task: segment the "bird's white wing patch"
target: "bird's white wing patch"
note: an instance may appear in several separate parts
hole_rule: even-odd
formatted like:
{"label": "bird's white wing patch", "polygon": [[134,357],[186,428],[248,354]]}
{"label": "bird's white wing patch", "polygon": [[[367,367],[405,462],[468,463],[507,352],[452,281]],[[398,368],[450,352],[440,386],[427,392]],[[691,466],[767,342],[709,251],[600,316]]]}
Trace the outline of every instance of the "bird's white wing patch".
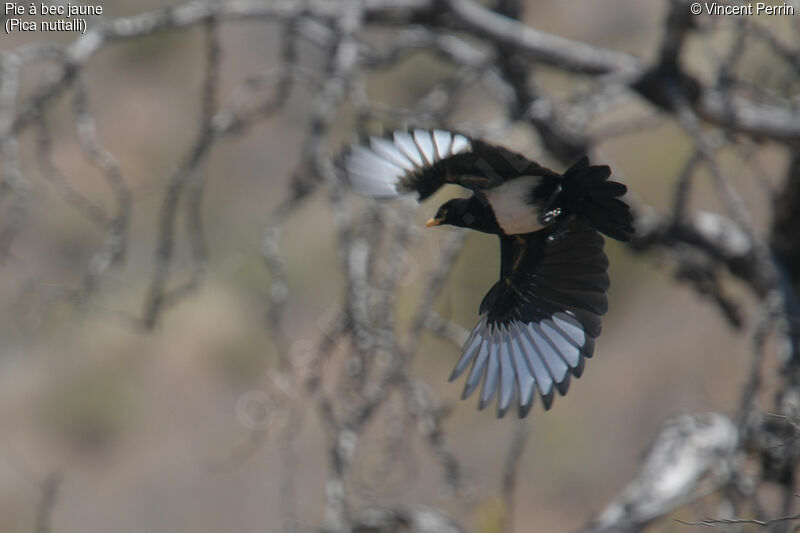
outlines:
{"label": "bird's white wing patch", "polygon": [[427,166],[433,165],[437,159],[437,155],[435,152],[435,148],[434,141],[430,132],[416,128],[414,131],[414,139],[419,150],[427,162]]}
{"label": "bird's white wing patch", "polygon": [[533,188],[539,184],[541,178],[537,176],[523,176],[506,181],[498,186],[482,190],[492,208],[499,225],[507,235],[530,233],[539,230],[542,226],[538,219],[538,208],[529,202]]}
{"label": "bird's white wing patch", "polygon": [[519,335],[511,335],[510,341],[512,358],[515,370],[519,395],[520,415],[524,417],[533,405],[536,381],[531,372],[525,358],[525,349]]}
{"label": "bird's white wing patch", "polygon": [[422,156],[411,134],[401,131],[396,131],[393,136],[395,145],[414,163],[417,168],[422,168],[424,164]]}
{"label": "bird's white wing patch", "polygon": [[583,358],[591,356],[591,348],[585,346],[587,337],[581,324],[573,317],[564,312],[556,312],[553,316],[539,322],[528,323],[517,321],[493,324],[487,323],[486,315],[482,316],[464,347],[463,354],[450,377],[451,381],[459,377],[472,364],[462,395],[463,400],[469,397],[483,381],[483,385],[479,398],[479,409],[485,408],[497,393],[497,416],[504,416],[516,397],[520,416],[525,416],[532,406],[537,388],[546,409],[550,407],[556,390],[562,394],[566,393],[572,375],[578,376],[582,370]]}
{"label": "bird's white wing patch", "polygon": [[450,155],[460,153],[471,149],[471,144],[469,140],[466,136],[459,134],[454,134],[452,144],[450,150]]}
{"label": "bird's white wing patch", "polygon": [[499,384],[500,362],[499,350],[500,344],[500,336],[498,328],[490,328],[490,339],[487,347],[488,351],[487,368],[482,389],[481,389],[479,401],[479,409],[484,409],[490,402],[494,396]]}
{"label": "bird's white wing patch", "polygon": [[405,171],[389,160],[379,156],[374,152],[362,146],[355,146],[347,159],[346,168],[352,185],[356,190],[365,195],[380,198],[386,198],[398,195],[396,184]]}
{"label": "bird's white wing patch", "polygon": [[514,365],[512,361],[511,342],[511,338],[508,332],[502,325],[499,329],[500,337],[499,351],[500,365],[500,387],[498,399],[498,412],[499,416],[503,416],[510,406],[515,394],[516,373]]}
{"label": "bird's white wing patch", "polygon": [[379,198],[390,198],[408,192],[407,188],[398,187],[400,182],[411,175],[419,173],[441,160],[471,149],[471,142],[466,136],[441,130],[416,129],[411,132],[395,131],[390,139],[375,137],[370,138],[369,146],[354,146],[345,159],[345,167],[352,186],[359,194]]}
{"label": "bird's white wing patch", "polygon": [[414,171],[415,169],[414,164],[390,141],[386,139],[377,137],[371,137],[370,142],[373,151],[378,155],[383,157],[408,171]]}
{"label": "bird's white wing patch", "polygon": [[452,154],[449,152],[453,139],[452,133],[441,130],[433,130],[433,136],[439,158],[445,158]]}

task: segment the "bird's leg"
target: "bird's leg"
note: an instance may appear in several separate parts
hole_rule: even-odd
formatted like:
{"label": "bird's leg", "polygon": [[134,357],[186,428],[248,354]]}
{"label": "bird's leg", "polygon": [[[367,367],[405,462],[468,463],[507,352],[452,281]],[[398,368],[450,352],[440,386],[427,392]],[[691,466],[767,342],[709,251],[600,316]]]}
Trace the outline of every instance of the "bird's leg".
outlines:
{"label": "bird's leg", "polygon": [[538,217],[538,220],[541,225],[545,226],[550,224],[563,213],[562,212],[561,208],[552,208],[555,202],[562,190],[561,184],[558,184],[548,199],[542,212]]}
{"label": "bird's leg", "polygon": [[564,236],[567,232],[567,228],[570,223],[576,218],[574,214],[571,214],[559,220],[551,234],[547,238],[547,242],[553,242],[559,239]]}

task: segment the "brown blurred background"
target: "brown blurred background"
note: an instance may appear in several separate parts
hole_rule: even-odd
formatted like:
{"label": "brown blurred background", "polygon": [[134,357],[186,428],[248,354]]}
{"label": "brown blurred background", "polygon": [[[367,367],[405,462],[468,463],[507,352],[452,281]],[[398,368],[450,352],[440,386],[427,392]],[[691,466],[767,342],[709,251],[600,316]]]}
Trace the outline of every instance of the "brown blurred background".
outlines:
{"label": "brown blurred background", "polygon": [[[154,263],[158,213],[167,177],[177,169],[195,137],[203,69],[201,29],[194,27],[105,45],[85,69],[89,103],[103,145],[116,156],[133,194],[132,226],[125,263],[106,274],[98,290],[79,303],[67,297],[80,283],[88,261],[104,235],[66,204],[37,169],[38,144],[32,131],[20,137],[22,165],[33,186],[29,218],[0,269],[0,532],[33,532],[48,475],[61,477],[50,519],[53,532],[154,532],[281,531],[278,441],[267,427],[258,443],[240,458],[237,451],[252,438],[242,413],[242,402],[269,388],[277,360],[265,322],[270,277],[259,251],[260,235],[270,213],[284,195],[301,156],[309,93],[296,89],[281,112],[242,135],[217,144],[201,170],[208,183],[203,205],[209,249],[208,275],[198,290],[165,312],[154,331],[144,331],[129,319],[140,314]],[[531,427],[520,465],[514,530],[565,531],[578,529],[622,488],[635,472],[640,455],[665,419],[680,412],[734,411],[749,366],[750,336],[729,326],[714,306],[671,278],[673,266],[665,256],[635,256],[616,242],[610,242],[610,308],[594,355],[581,379],[546,413],[536,406],[526,422]],[[460,402],[461,385],[446,382],[459,348],[427,334],[412,371],[454,409],[444,426],[473,492],[465,501],[441,492],[439,468],[420,438],[412,437],[400,454],[401,467],[376,482],[385,422],[380,418],[370,426],[348,480],[353,503],[423,503],[443,507],[475,531],[495,531],[502,511],[499,494],[502,463],[516,421],[476,411],[474,401]],[[343,285],[329,203],[320,191],[290,218],[282,238],[290,292],[284,324],[295,349],[319,336],[320,324],[340,302]],[[544,31],[647,58],[653,56],[666,7],[662,2],[574,0],[570,2],[526,2],[524,21]],[[690,145],[675,123],[667,121],[602,143],[596,148],[640,203],[664,209]],[[471,234],[435,307],[443,315],[468,328],[476,320],[478,303],[497,274],[495,241]],[[227,95],[245,76],[279,61],[279,22],[222,23],[221,96]],[[322,518],[327,454],[319,421],[311,409],[294,441],[296,494],[301,530],[314,529]],[[753,168],[723,153],[720,168],[743,197],[759,231],[766,232],[770,209],[769,183],[776,185],[786,166],[786,154],[767,143],[753,152]],[[102,205],[111,201],[107,186],[79,150],[67,97],[48,107],[46,117],[53,131],[53,162],[76,187]],[[372,99],[408,104],[443,76],[439,61],[421,52],[369,80]],[[428,268],[450,229],[438,227],[413,244],[413,269],[396,305],[400,322],[406,324]],[[463,98],[455,117],[466,122],[488,120],[497,112],[478,85]],[[561,170],[528,132],[514,128],[502,142]],[[169,2],[103,0],[104,16],[116,18],[166,6]],[[17,34],[0,37],[3,52],[44,37],[70,43],[73,34]],[[698,180],[692,208],[721,209],[707,181]],[[336,122],[337,150],[352,137],[352,118],[345,110]],[[691,55],[689,68],[701,72],[716,43],[705,42]],[[745,68],[769,70],[769,52],[756,48],[744,60]],[[178,240],[174,277],[188,274],[188,244]],[[638,114],[644,105],[632,100],[607,120]],[[41,68],[24,76],[21,97],[40,81]],[[422,204],[413,223],[422,224],[438,203]],[[309,69],[319,62],[319,50],[301,49]],[[732,281],[727,289],[747,304],[748,292]],[[554,88],[566,82],[554,72],[543,77]],[[666,530],[688,529],[667,521]],[[755,318],[745,312],[746,328]]]}

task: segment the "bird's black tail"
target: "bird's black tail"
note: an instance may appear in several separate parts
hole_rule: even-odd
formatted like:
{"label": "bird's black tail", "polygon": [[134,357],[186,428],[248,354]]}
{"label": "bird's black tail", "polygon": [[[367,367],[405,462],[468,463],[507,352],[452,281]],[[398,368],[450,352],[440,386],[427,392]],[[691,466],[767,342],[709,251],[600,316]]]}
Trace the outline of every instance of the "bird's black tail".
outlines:
{"label": "bird's black tail", "polygon": [[632,224],[633,218],[628,205],[620,199],[627,191],[627,187],[621,183],[609,180],[611,173],[610,168],[605,165],[590,166],[588,158],[584,156],[563,173],[562,206],[567,213],[572,213],[603,234],[620,241],[627,242],[634,231]]}

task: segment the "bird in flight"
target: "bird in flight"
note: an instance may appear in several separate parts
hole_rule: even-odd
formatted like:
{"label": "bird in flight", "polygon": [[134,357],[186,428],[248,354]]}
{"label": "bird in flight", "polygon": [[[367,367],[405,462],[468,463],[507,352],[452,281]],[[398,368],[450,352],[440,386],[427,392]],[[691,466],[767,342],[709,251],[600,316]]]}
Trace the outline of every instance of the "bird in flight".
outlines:
{"label": "bird in flight", "polygon": [[601,316],[607,312],[608,260],[603,250],[604,240],[600,233],[621,241],[628,241],[633,231],[630,207],[619,199],[627,190],[626,185],[610,180],[610,167],[591,165],[584,156],[561,175],[511,150],[460,134],[442,130],[395,131],[390,137],[371,137],[367,143],[353,146],[344,156],[344,168],[354,191],[373,198],[391,198],[415,192],[421,202],[449,183],[471,190],[472,196],[447,200],[426,225],[453,225],[497,235],[500,241],[500,279],[486,294],[479,307],[480,318],[469,337],[449,380],[454,380],[468,370],[462,400],[473,394],[482,382],[478,408],[483,410],[497,395],[497,415],[502,418],[513,404],[522,418],[528,414],[538,393],[546,410],[550,408],[556,391],[566,395],[571,376],[579,377],[601,331]]}

